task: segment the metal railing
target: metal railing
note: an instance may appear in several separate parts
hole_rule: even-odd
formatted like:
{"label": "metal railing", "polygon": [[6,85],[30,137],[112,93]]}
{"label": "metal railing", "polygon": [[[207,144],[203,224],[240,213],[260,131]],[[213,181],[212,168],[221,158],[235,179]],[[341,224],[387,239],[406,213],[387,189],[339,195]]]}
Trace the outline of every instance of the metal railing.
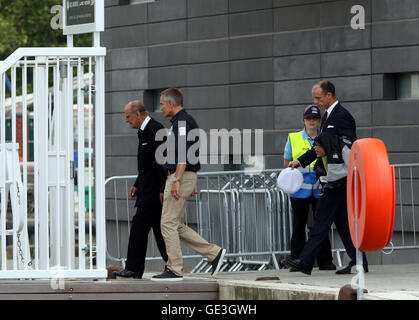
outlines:
{"label": "metal railing", "polygon": [[[185,223],[194,229],[208,241],[219,245],[227,249],[226,262],[221,271],[234,271],[250,268],[254,269],[279,268],[276,256],[290,254],[290,239],[292,231],[292,211],[288,195],[282,192],[276,185],[276,180],[281,169],[258,171],[231,171],[198,173],[197,191],[198,195],[188,201]],[[392,245],[382,250],[387,254],[394,250],[409,249],[419,249],[417,242],[416,212],[415,207],[419,205],[419,200],[415,200],[415,192],[419,187],[419,164],[396,164],[396,214]],[[106,180],[107,209],[111,210],[107,213],[108,249],[108,259],[124,264],[129,234],[129,222],[134,212],[134,201],[128,199],[127,194],[136,177],[136,175],[112,177]],[[345,251],[333,225],[330,234],[332,250],[336,255],[339,267],[343,265],[341,254]],[[161,258],[150,233],[147,260],[157,260]],[[202,259],[191,272],[208,272],[211,268],[206,259]],[[182,250],[184,259],[201,258],[185,246]],[[116,238],[108,235],[115,233]]]}
{"label": "metal railing", "polygon": [[[20,48],[0,64],[0,181],[1,203],[0,234],[1,245],[0,250],[1,263],[0,278],[6,279],[21,278],[54,278],[59,273],[62,278],[107,278],[106,261],[105,206],[104,187],[105,178],[104,147],[104,75],[105,48],[95,47],[91,48]],[[29,152],[29,128],[28,115],[32,110],[34,115],[33,138],[34,144],[33,187],[28,184]],[[78,189],[79,206],[74,209],[74,149],[78,155]],[[6,114],[11,114],[11,138],[6,138],[5,122]],[[29,216],[28,190],[33,188],[33,217]],[[11,99],[7,99],[6,73],[11,75]],[[33,237],[28,236],[28,218],[33,219],[34,233]],[[90,207],[85,209],[85,186],[88,190]],[[8,255],[7,244],[12,245],[12,258]],[[7,226],[10,213],[12,217],[12,229]],[[11,212],[7,209],[10,192]],[[92,206],[93,191],[95,195],[94,212]],[[22,162],[19,166],[19,149],[22,155]],[[21,117],[21,126],[17,125],[17,117]],[[87,73],[88,86],[83,82]],[[23,138],[18,144],[18,135]],[[32,94],[32,107],[29,99]],[[88,173],[85,179],[84,168]]]}

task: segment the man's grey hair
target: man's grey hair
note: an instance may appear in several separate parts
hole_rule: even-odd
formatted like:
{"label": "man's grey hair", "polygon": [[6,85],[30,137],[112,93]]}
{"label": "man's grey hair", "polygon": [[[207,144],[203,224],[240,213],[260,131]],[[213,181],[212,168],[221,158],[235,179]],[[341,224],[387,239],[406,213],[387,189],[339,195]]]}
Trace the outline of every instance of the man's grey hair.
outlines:
{"label": "man's grey hair", "polygon": [[129,101],[128,105],[133,113],[138,111],[141,114],[148,114],[148,113],[144,105],[141,101],[137,100],[135,100],[130,102]]}
{"label": "man's grey hair", "polygon": [[177,106],[183,106],[183,95],[181,91],[179,89],[175,88],[168,88],[162,92],[162,94],[164,101],[171,101]]}

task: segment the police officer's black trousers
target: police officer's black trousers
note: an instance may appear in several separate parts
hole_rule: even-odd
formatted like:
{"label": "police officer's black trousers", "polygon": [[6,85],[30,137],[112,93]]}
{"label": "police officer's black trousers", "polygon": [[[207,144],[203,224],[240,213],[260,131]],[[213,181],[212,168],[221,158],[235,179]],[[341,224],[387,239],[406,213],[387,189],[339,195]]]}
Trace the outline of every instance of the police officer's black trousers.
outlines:
{"label": "police officer's black trousers", "polygon": [[[290,249],[291,249],[291,260],[298,259],[306,243],[306,227],[311,206],[314,217],[318,200],[312,195],[308,198],[296,198],[292,197],[290,198],[293,212],[293,226]],[[320,267],[324,266],[325,267],[332,263],[333,257],[331,251],[331,247],[329,237],[327,234],[321,243],[316,258],[317,258],[317,262]]]}
{"label": "police officer's black trousers", "polygon": [[168,258],[164,241],[162,236],[160,226],[162,205],[160,203],[156,203],[150,206],[139,205],[132,221],[130,232],[126,265],[126,269],[135,272],[137,272],[142,276],[144,269],[147,247],[149,231],[152,228],[157,245],[161,256],[166,263]]}
{"label": "police officer's black trousers", "polygon": [[[345,185],[331,189],[327,188],[324,189],[324,194],[320,197],[314,217],[314,223],[305,246],[299,258],[306,266],[313,266],[314,261],[323,241],[327,236],[333,222],[334,222],[337,230],[345,248],[347,253],[351,260],[351,264],[356,264],[356,250],[351,239],[347,214],[347,206],[346,183]],[[366,258],[364,254],[365,264],[366,262]]]}

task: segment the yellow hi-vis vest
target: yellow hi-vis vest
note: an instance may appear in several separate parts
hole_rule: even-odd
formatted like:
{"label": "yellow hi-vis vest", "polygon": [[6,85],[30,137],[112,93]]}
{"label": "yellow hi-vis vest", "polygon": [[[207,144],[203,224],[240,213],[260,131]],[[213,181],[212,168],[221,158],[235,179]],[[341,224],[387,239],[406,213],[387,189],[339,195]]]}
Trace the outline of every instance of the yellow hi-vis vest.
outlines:
{"label": "yellow hi-vis vest", "polygon": [[[302,186],[300,190],[295,193],[290,195],[291,197],[300,198],[308,198],[313,194],[317,199],[320,192],[316,174],[313,170],[314,165],[317,160],[314,160],[310,165],[305,168],[297,168],[302,172],[304,181]],[[302,136],[303,131],[289,133],[289,139],[291,144],[293,161],[302,155],[312,148],[308,139],[304,139]]]}

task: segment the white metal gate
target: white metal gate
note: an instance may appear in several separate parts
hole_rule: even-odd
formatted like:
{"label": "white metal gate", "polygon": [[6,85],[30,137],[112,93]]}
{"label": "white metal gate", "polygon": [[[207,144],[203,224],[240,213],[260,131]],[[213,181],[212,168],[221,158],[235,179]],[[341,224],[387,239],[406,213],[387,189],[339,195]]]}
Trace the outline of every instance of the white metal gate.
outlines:
{"label": "white metal gate", "polygon": [[[20,48],[0,64],[0,190],[1,194],[0,239],[0,278],[55,278],[58,268],[62,278],[107,278],[106,257],[104,179],[105,175],[104,146],[104,66],[105,48],[96,47],[92,48]],[[28,114],[33,110],[33,162],[29,161],[28,126]],[[6,140],[5,116],[11,117],[11,136]],[[11,93],[6,90],[6,74],[11,79]],[[75,193],[75,169],[77,165],[77,193]],[[33,223],[33,234],[28,233],[28,225]],[[33,183],[28,173],[33,166]],[[28,201],[28,195],[33,194],[33,201]],[[18,136],[22,137],[18,145]],[[74,203],[78,197],[78,206]]]}

